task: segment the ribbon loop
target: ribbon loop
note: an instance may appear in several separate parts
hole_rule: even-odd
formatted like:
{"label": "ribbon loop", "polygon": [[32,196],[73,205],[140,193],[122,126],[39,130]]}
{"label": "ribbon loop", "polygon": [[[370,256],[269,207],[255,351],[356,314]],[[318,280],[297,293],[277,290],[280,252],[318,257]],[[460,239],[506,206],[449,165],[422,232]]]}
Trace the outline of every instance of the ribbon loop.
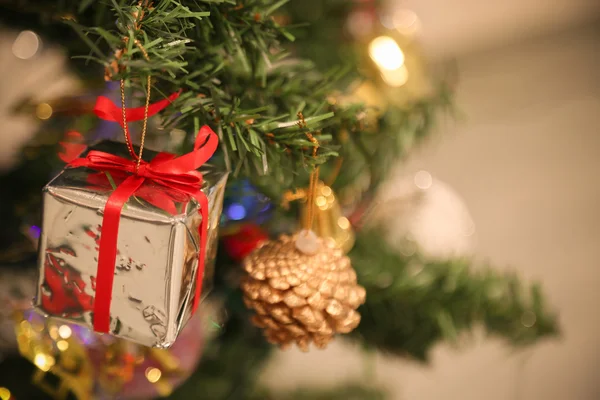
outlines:
{"label": "ribbon loop", "polygon": [[[94,112],[99,118],[107,121],[116,122],[123,127],[123,121],[122,110],[108,98],[104,96],[98,96],[94,109]],[[149,104],[147,117],[151,117],[161,111],[181,95],[181,91],[172,94],[167,98],[150,105]],[[144,119],[145,115],[145,107],[130,108],[126,108],[126,117],[127,121],[139,121]]]}

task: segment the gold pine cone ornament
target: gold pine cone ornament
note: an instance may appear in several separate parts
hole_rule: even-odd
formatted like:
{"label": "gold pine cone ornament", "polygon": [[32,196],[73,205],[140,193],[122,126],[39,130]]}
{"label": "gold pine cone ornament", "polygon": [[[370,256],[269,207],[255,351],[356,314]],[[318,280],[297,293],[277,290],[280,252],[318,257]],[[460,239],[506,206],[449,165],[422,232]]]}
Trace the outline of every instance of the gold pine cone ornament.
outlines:
{"label": "gold pine cone ornament", "polygon": [[251,253],[244,261],[244,268],[247,274],[243,279],[241,285],[246,306],[256,312],[252,320],[255,325],[264,329],[264,334],[269,342],[285,348],[294,343],[303,351],[307,351],[311,342],[319,348],[325,348],[336,333],[348,333],[358,326],[361,315],[355,310],[365,301],[366,293],[364,288],[357,284],[357,277],[349,259],[331,238],[319,238],[311,231],[303,231],[292,236],[283,235],[279,239],[265,242]]}

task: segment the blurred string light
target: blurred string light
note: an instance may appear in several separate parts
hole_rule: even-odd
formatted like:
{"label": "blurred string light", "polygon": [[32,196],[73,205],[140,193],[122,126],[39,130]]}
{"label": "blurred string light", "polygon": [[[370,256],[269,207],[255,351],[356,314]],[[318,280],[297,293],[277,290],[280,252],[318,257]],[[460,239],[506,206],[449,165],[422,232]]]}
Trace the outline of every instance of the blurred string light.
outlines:
{"label": "blurred string light", "polygon": [[404,63],[404,54],[394,39],[388,36],[379,36],[372,40],[369,46],[369,54],[378,67],[384,70],[395,70],[401,67]]}
{"label": "blurred string light", "polygon": [[146,369],[145,374],[145,375],[149,382],[154,383],[158,382],[162,375],[161,369],[150,367]]}
{"label": "blurred string light", "polygon": [[247,180],[232,183],[224,200],[223,213],[221,218],[221,222],[225,227],[229,224],[245,221],[252,221],[259,224],[264,222],[270,218],[274,209],[273,205],[269,198],[258,192],[254,186]]}
{"label": "blurred string light", "polygon": [[72,325],[73,334],[76,335],[77,339],[83,343],[85,345],[90,345],[94,343],[98,340],[98,338],[94,333],[94,332],[82,326]]}
{"label": "blurred string light", "polygon": [[69,345],[67,341],[65,340],[59,340],[56,344],[58,349],[61,351],[66,351],[69,347]]}
{"label": "blurred string light", "polygon": [[404,64],[405,56],[399,45],[392,37],[386,36],[378,36],[369,43],[369,55],[378,68],[384,81],[390,86],[397,87],[404,85],[408,80],[408,72]]}
{"label": "blurred string light", "polygon": [[400,33],[404,35],[411,36],[419,33],[421,29],[421,22],[417,16],[416,13],[411,10],[406,9],[402,9],[395,12],[392,17],[392,21],[393,29],[396,29]]}
{"label": "blurred string light", "polygon": [[422,170],[416,173],[414,177],[414,181],[415,185],[416,186],[420,189],[425,190],[430,188],[433,182],[433,179],[430,173],[426,171]]}
{"label": "blurred string light", "polygon": [[51,367],[55,365],[55,359],[51,356],[43,353],[39,353],[35,355],[34,360],[34,364],[40,369],[45,372],[49,371]]}
{"label": "blurred string light", "polygon": [[57,340],[58,338],[58,329],[56,326],[52,325],[53,326],[50,326],[48,330],[49,334],[52,339]]}
{"label": "blurred string light", "polygon": [[228,217],[232,220],[236,221],[243,220],[246,216],[246,210],[244,206],[238,203],[234,203],[230,205],[229,206],[227,210]]}
{"label": "blurred string light", "polygon": [[24,235],[35,245],[37,246],[38,241],[41,234],[41,229],[39,226],[33,225],[24,225],[23,230]]}
{"label": "blurred string light", "polygon": [[382,77],[387,84],[393,87],[399,87],[404,85],[408,80],[409,76],[407,68],[404,65],[396,70],[390,71],[382,71]]}
{"label": "blurred string light", "polygon": [[49,103],[40,103],[36,108],[36,115],[39,119],[43,120],[47,120],[48,119],[52,116],[53,112],[53,110]]}
{"label": "blurred string light", "polygon": [[19,33],[13,44],[12,49],[14,56],[20,59],[25,60],[29,59],[35,56],[41,46],[41,41],[38,35],[34,31],[26,30]]}
{"label": "blurred string light", "polygon": [[61,325],[58,330],[58,333],[60,337],[64,339],[68,339],[72,334],[72,331],[70,327],[66,325]]}
{"label": "blurred string light", "polygon": [[10,400],[12,399],[10,390],[4,387],[0,387],[0,400]]}

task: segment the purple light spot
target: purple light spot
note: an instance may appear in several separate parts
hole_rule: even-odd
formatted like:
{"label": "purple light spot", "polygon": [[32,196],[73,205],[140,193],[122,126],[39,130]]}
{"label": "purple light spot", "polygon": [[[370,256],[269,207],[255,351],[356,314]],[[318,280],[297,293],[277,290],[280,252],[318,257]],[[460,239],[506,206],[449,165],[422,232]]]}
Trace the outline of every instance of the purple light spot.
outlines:
{"label": "purple light spot", "polygon": [[228,207],[227,214],[231,220],[241,220],[246,217],[246,210],[241,204],[237,203],[233,203]]}
{"label": "purple light spot", "polygon": [[97,339],[97,337],[93,332],[88,329],[87,328],[75,325],[71,325],[71,327],[77,337],[86,345],[90,345],[95,343]]}
{"label": "purple light spot", "polygon": [[39,239],[41,232],[41,228],[37,226],[33,225],[29,228],[29,234],[35,239]]}

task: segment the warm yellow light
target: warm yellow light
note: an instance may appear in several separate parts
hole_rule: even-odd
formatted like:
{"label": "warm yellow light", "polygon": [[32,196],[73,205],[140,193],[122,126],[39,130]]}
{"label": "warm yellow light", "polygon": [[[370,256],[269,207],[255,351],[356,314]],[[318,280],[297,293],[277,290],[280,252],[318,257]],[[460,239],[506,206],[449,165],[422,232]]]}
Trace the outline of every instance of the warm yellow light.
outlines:
{"label": "warm yellow light", "polygon": [[381,75],[384,81],[390,86],[394,87],[398,87],[402,86],[407,83],[409,76],[407,68],[404,65],[399,68],[395,70],[381,70]]}
{"label": "warm yellow light", "polygon": [[339,217],[337,222],[339,227],[342,229],[347,229],[350,227],[350,223],[348,219],[347,218],[342,216],[343,217]]}
{"label": "warm yellow light", "polygon": [[64,351],[68,349],[69,345],[67,341],[63,340],[61,340],[57,342],[57,347],[60,351]]}
{"label": "warm yellow light", "polygon": [[331,195],[332,193],[332,189],[328,186],[323,186],[321,189],[321,191],[322,195],[327,197]]}
{"label": "warm yellow light", "polygon": [[29,322],[25,320],[24,320],[19,324],[21,329],[21,330],[24,335],[29,335],[31,332],[31,326]]}
{"label": "warm yellow light", "polygon": [[374,39],[371,42],[369,46],[369,52],[370,56],[380,69],[386,71],[393,71],[398,69],[403,66],[405,57],[402,51],[394,39],[387,36],[381,36]]}
{"label": "warm yellow light", "polygon": [[72,332],[71,328],[69,326],[65,325],[61,325],[58,330],[58,333],[60,337],[64,339],[68,339],[71,336]]}
{"label": "warm yellow light", "polygon": [[39,119],[43,120],[47,120],[48,119],[52,116],[53,110],[51,106],[47,103],[40,103],[36,108],[36,115]]}
{"label": "warm yellow light", "polygon": [[11,393],[8,389],[4,387],[0,387],[0,400],[10,400],[11,398]]}
{"label": "warm yellow light", "polygon": [[327,203],[327,199],[323,196],[319,196],[315,198],[315,203],[319,208],[324,209],[325,206],[326,208]]}
{"label": "warm yellow light", "polygon": [[43,371],[47,372],[54,365],[55,361],[53,357],[42,353],[38,353],[35,357],[34,359],[34,363],[37,367]]}
{"label": "warm yellow light", "polygon": [[146,369],[145,374],[149,382],[154,383],[155,383],[160,379],[162,374],[160,370],[157,368],[151,368],[151,367]]}
{"label": "warm yellow light", "polygon": [[57,340],[58,338],[58,328],[54,325],[53,325],[49,327],[49,334],[52,339]]}

